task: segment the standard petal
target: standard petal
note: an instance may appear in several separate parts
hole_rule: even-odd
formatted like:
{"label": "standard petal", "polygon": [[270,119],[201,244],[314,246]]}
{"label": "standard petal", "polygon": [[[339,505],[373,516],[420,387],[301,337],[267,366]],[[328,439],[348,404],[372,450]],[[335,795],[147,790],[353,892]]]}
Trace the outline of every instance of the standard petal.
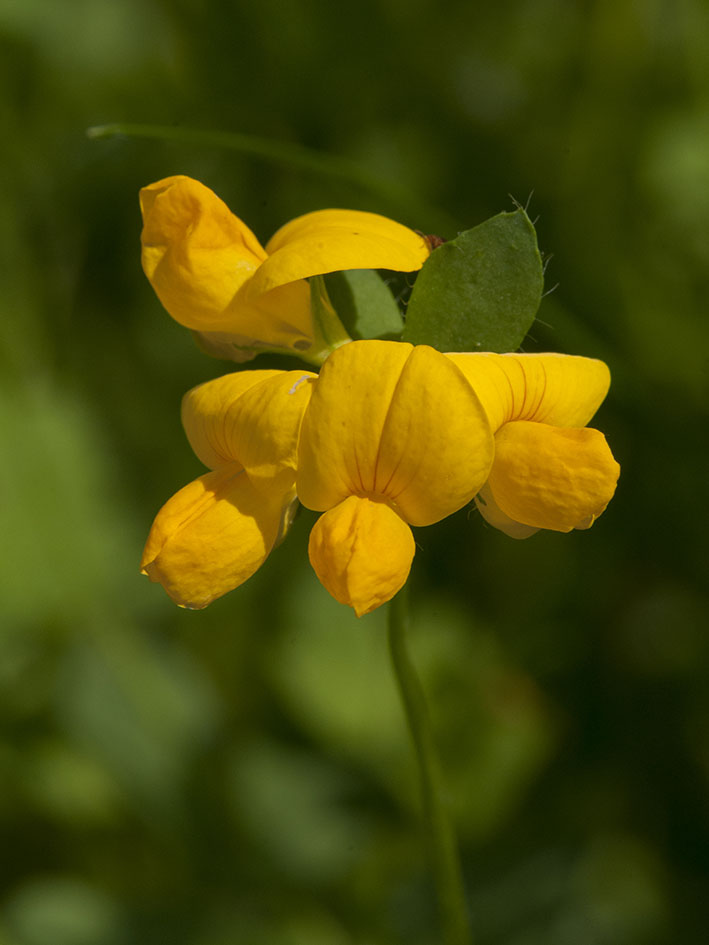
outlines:
{"label": "standard petal", "polygon": [[431,347],[421,345],[414,348],[401,371],[382,433],[376,465],[373,491],[393,501],[407,522],[413,525],[430,525],[456,511],[471,500],[486,480],[493,460],[493,438],[485,412],[479,400],[459,370],[443,355]]}
{"label": "standard petal", "polygon": [[391,403],[404,366],[414,346],[408,344],[379,341],[357,341],[342,346],[332,353],[323,366],[302,425],[299,450],[297,487],[299,500],[312,510],[323,511],[336,505],[350,494],[366,495],[374,491],[380,441]]}
{"label": "standard petal", "polygon": [[427,525],[439,520],[471,500],[487,477],[493,454],[493,440],[484,410],[461,372],[443,355],[429,347],[379,341],[360,341],[338,348],[325,363],[303,423],[298,468],[297,494],[304,505],[319,511],[332,507],[349,494],[382,496],[393,502],[411,525]]}
{"label": "standard petal", "polygon": [[239,330],[230,324],[229,307],[237,292],[251,277],[267,256],[254,235],[208,187],[188,177],[174,176],[157,182],[141,190],[140,201],[144,224],[141,236],[143,268],[161,302],[173,318],[187,327],[202,331]]}
{"label": "standard petal", "polygon": [[162,507],[153,524],[142,557],[141,570],[151,581],[162,584],[169,596],[182,607],[199,609],[246,581],[264,562],[277,539],[283,515],[291,497],[275,492],[267,496],[255,489],[239,465],[233,464],[206,474],[183,488]]}
{"label": "standard petal", "polygon": [[542,423],[519,421],[504,425],[495,437],[495,459],[488,482],[490,492],[500,510],[513,521],[533,527],[565,532],[575,529],[589,528],[606,507],[615,491],[620,468],[614,459],[603,434],[594,429],[553,427]]}
{"label": "standard petal", "polygon": [[487,413],[493,432],[509,421],[524,420],[536,421],[562,427],[582,427],[588,423],[606,396],[610,383],[610,373],[606,364],[600,360],[560,354],[524,354],[452,353],[447,355],[462,371],[479,397]]}
{"label": "standard petal", "polygon": [[424,238],[412,230],[383,216],[362,211],[330,209],[312,212],[291,221],[281,228],[266,245],[268,258],[249,287],[249,294],[260,294],[287,283],[317,275],[336,271],[354,269],[388,269],[407,272],[420,269],[429,254],[429,250]]}
{"label": "standard petal", "polygon": [[410,528],[387,503],[351,496],[320,517],[312,529],[309,544],[310,561],[320,581],[336,600],[353,608],[358,617],[370,612],[388,601],[401,589],[408,576],[415,551],[415,542]]}
{"label": "standard petal", "polygon": [[260,385],[265,381],[286,373],[278,370],[243,370],[222,376],[197,386],[186,393],[182,401],[182,423],[193,451],[206,466],[212,469],[241,459],[234,450],[233,439],[226,433],[230,426],[228,420],[229,414],[241,396],[252,387]]}

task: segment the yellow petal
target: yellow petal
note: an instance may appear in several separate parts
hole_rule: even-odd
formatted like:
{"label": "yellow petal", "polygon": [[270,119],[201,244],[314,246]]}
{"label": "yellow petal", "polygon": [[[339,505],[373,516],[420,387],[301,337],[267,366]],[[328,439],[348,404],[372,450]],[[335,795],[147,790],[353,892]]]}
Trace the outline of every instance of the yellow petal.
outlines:
{"label": "yellow petal", "polygon": [[260,268],[253,278],[246,282],[223,313],[217,334],[229,333],[232,343],[240,346],[285,347],[304,352],[310,345],[313,337],[312,317],[309,285],[303,280],[278,287],[263,295],[257,295],[250,290]]}
{"label": "yellow petal", "polygon": [[493,432],[509,421],[524,420],[541,422],[563,427],[581,427],[588,423],[606,396],[610,382],[610,373],[604,362],[595,359],[559,354],[524,354],[452,353],[447,355],[462,371],[478,395],[487,413]]}
{"label": "yellow petal", "polygon": [[487,483],[486,483],[475,498],[475,503],[483,518],[491,525],[511,537],[517,539],[524,539],[536,533],[539,529],[516,522],[504,513],[497,504]]}
{"label": "yellow petal", "polygon": [[249,293],[260,294],[287,283],[317,275],[341,270],[381,268],[407,272],[420,269],[429,254],[429,250],[423,237],[408,228],[385,217],[362,211],[330,209],[309,213],[291,221],[281,228],[265,246],[269,257],[249,287]]}
{"label": "yellow petal", "polygon": [[188,392],[183,399],[182,420],[190,443],[197,456],[211,469],[236,460],[244,467],[252,483],[269,491],[289,488],[294,485],[298,438],[302,417],[309,401],[316,375],[305,370],[295,371],[262,370],[235,372],[202,384]]}
{"label": "yellow petal", "polygon": [[275,492],[267,496],[255,489],[237,463],[206,474],[183,488],[162,507],[153,524],[142,557],[141,570],[151,581],[162,584],[169,596],[181,606],[198,610],[246,581],[264,562],[277,539],[283,515],[291,497]]}
{"label": "yellow petal", "polygon": [[414,525],[428,525],[440,520],[468,503],[486,480],[493,460],[493,437],[484,411],[478,399],[459,371],[439,352],[427,346],[416,346],[401,372],[382,433],[373,491],[391,498],[407,522]]}
{"label": "yellow petal", "polygon": [[484,411],[469,384],[445,356],[430,347],[378,341],[360,341],[338,348],[324,365],[302,427],[297,486],[299,498],[306,506],[320,511],[334,506],[349,494],[381,496],[391,501],[409,524],[426,525],[439,520],[469,502],[486,479],[492,461],[493,441]]}
{"label": "yellow petal", "polygon": [[595,429],[554,427],[540,423],[519,421],[506,424],[497,434],[495,440],[495,459],[488,482],[493,499],[501,511],[513,521],[536,528],[544,528],[563,532],[590,527],[595,519],[603,512],[614,493],[620,469],[613,457],[604,436]]}
{"label": "yellow petal", "polygon": [[381,436],[394,392],[402,369],[414,347],[408,344],[377,341],[359,341],[347,344],[335,350],[322,366],[316,387],[302,424],[298,464],[297,490],[300,501],[312,510],[323,511],[337,504],[350,494],[370,494],[374,488],[374,477]]}
{"label": "yellow petal", "polygon": [[310,561],[320,581],[336,600],[353,608],[358,617],[370,612],[390,600],[406,582],[415,552],[415,544],[410,528],[392,508],[384,502],[351,496],[320,517],[312,529],[309,544]]}
{"label": "yellow petal", "polygon": [[220,198],[199,182],[183,176],[175,176],[157,182],[141,190],[140,201],[144,224],[141,237],[143,268],[161,302],[173,318],[187,327],[197,330],[228,330],[229,307],[238,291],[266,258],[266,253],[248,227],[232,213]]}
{"label": "yellow petal", "polygon": [[225,417],[225,436],[231,451],[243,465],[252,483],[258,488],[284,490],[294,486],[296,473],[298,442],[302,420],[318,377],[314,373],[302,370],[283,372],[252,387],[240,397]]}
{"label": "yellow petal", "polygon": [[243,370],[222,376],[197,386],[186,393],[182,401],[182,423],[193,451],[206,466],[212,469],[241,459],[234,451],[233,440],[227,434],[227,417],[237,401],[247,390],[283,373],[277,370]]}

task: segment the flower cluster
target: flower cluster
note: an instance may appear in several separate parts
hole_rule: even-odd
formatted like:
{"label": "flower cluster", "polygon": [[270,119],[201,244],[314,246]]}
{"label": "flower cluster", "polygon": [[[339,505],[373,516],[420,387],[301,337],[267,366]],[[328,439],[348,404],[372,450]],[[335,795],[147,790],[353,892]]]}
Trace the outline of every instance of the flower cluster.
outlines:
{"label": "flower cluster", "polygon": [[[310,533],[309,558],[319,579],[334,598],[364,615],[392,598],[407,580],[415,551],[412,528],[436,523],[474,500],[488,523],[514,537],[523,538],[542,528],[563,532],[590,527],[614,494],[619,469],[601,432],[586,426],[607,393],[611,377],[603,361],[552,354],[441,353],[429,346],[367,339],[335,345],[318,374],[308,371],[253,370],[233,372],[192,389],[183,400],[182,421],[194,453],[211,470],[180,490],[157,514],[146,545],[140,568],[181,606],[198,609],[249,579],[287,531],[298,502],[321,514]],[[171,178],[143,190],[143,266],[168,312],[188,327],[238,338],[244,346],[310,347],[314,334],[302,279],[337,269],[379,267],[409,271],[421,267],[429,250],[414,232],[376,215],[334,210],[310,214],[283,227],[263,250],[248,229],[207,188],[186,178]]]}

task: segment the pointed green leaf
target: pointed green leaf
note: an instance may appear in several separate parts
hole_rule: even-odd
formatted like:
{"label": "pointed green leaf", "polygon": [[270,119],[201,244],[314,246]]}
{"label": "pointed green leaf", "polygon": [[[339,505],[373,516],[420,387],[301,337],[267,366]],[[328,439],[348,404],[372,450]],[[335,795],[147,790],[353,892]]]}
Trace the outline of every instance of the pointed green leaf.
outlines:
{"label": "pointed green leaf", "polygon": [[533,226],[523,209],[500,214],[435,249],[418,275],[407,310],[403,339],[414,344],[428,344],[442,351],[514,351],[519,347],[534,319],[541,300],[543,284],[543,269]]}
{"label": "pointed green leaf", "polygon": [[375,338],[399,339],[403,328],[403,320],[398,306],[390,290],[375,270],[351,270],[326,274],[325,280],[328,293],[333,306],[352,339]]}

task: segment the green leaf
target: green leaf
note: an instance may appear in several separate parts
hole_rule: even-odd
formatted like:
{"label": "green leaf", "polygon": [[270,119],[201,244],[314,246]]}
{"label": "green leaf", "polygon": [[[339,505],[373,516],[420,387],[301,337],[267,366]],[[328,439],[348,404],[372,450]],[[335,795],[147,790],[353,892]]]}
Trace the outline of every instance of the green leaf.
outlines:
{"label": "green leaf", "polygon": [[403,320],[398,306],[391,292],[376,271],[363,269],[331,273],[325,276],[325,282],[330,299],[340,319],[353,339],[374,338],[399,339],[403,328]]}
{"label": "green leaf", "polygon": [[484,351],[503,352],[517,350],[533,322],[541,300],[543,284],[543,269],[533,226],[523,209],[500,214],[435,249],[419,273],[408,306],[403,339],[414,344],[428,344],[442,351]]}

